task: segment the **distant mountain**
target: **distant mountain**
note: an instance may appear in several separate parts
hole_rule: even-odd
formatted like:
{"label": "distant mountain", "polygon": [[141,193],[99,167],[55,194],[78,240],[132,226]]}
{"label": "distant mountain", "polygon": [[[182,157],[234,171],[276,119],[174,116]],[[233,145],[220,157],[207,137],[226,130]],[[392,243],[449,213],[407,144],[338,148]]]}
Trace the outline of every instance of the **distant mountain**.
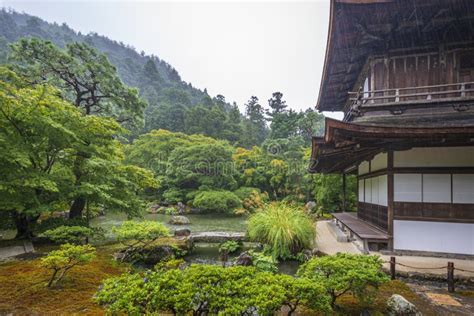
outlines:
{"label": "distant mountain", "polygon": [[[39,18],[23,13],[2,9],[0,13],[0,63],[5,63],[8,52],[8,44],[14,42],[23,37],[35,37],[51,41],[62,48],[69,42],[84,42],[106,54],[111,62],[115,65],[121,78],[127,85],[139,88],[141,94],[152,106],[159,104],[161,98],[167,98],[166,102],[175,102],[169,98],[178,98],[185,99],[184,105],[189,107],[199,103],[204,104],[209,103],[210,98],[206,90],[202,91],[183,81],[175,68],[155,55],[146,55],[143,51],[139,53],[132,46],[107,38],[96,33],[82,34],[73,30],[66,24],[49,23]],[[226,103],[225,108],[229,109],[230,105]]]}

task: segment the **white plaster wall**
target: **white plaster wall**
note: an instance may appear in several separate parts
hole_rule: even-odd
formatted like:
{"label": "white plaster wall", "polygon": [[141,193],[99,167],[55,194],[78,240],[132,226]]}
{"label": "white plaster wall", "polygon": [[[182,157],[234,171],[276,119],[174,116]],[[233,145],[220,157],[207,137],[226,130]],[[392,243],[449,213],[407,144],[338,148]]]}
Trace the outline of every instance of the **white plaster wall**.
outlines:
{"label": "white plaster wall", "polygon": [[379,205],[387,206],[388,205],[387,200],[388,196],[388,190],[387,175],[383,175],[378,177],[378,193]]}
{"label": "white plaster wall", "polygon": [[387,153],[381,153],[379,154],[378,154],[372,159],[370,167],[371,171],[370,169],[371,172],[387,168],[387,161],[388,163]]}
{"label": "white plaster wall", "polygon": [[365,181],[365,202],[368,203],[372,203],[372,192],[371,188],[372,180],[371,178],[363,180]]}
{"label": "white plaster wall", "polygon": [[379,204],[379,192],[378,177],[371,178],[372,182],[371,183],[371,203],[374,204]]}
{"label": "white plaster wall", "polygon": [[415,202],[422,202],[422,174],[394,174],[394,201]]}
{"label": "white plaster wall", "polygon": [[423,251],[465,254],[474,255],[474,224],[437,222],[413,221],[394,220],[394,248],[397,250],[404,250]]}
{"label": "white plaster wall", "polygon": [[453,174],[453,203],[474,203],[474,174]]}
{"label": "white plaster wall", "polygon": [[441,147],[415,148],[405,151],[394,151],[394,167],[469,167],[474,166],[474,146],[470,147]]}
{"label": "white plaster wall", "polygon": [[363,161],[363,162],[359,164],[358,169],[358,175],[362,175],[365,174],[369,172],[369,162],[367,161]]}
{"label": "white plaster wall", "polygon": [[451,174],[423,174],[423,202],[447,203],[451,203]]}
{"label": "white plaster wall", "polygon": [[359,180],[358,187],[358,201],[361,202],[365,202],[364,195],[364,180]]}

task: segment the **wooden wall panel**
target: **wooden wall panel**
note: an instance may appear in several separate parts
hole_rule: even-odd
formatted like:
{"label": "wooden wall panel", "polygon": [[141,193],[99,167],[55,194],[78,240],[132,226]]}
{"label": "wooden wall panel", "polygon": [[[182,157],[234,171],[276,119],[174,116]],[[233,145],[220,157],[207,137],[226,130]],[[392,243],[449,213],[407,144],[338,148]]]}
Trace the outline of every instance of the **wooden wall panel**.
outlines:
{"label": "wooden wall panel", "polygon": [[386,206],[378,205],[369,203],[359,202],[358,205],[358,209],[357,213],[358,217],[376,226],[382,230],[387,232],[388,226],[388,214]]}
{"label": "wooden wall panel", "polygon": [[440,203],[426,203],[404,202],[398,202],[394,201],[394,219],[401,220],[414,220],[427,221],[450,222],[470,223],[474,223],[474,204],[462,204]]}

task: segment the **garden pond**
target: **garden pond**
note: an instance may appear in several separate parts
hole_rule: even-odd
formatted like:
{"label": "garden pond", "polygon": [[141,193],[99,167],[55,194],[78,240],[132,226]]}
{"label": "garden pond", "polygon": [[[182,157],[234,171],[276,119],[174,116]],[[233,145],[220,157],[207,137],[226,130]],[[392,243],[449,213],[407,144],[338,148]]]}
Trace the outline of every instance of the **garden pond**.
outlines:
{"label": "garden pond", "polygon": [[[190,220],[190,225],[172,225],[168,223],[172,215],[158,214],[146,214],[143,219],[157,221],[164,223],[172,231],[176,229],[186,228],[190,229],[192,233],[203,232],[245,232],[247,227],[247,216],[238,216],[226,214],[188,214],[184,215]],[[215,243],[196,243],[192,252],[185,257],[186,262],[208,264],[222,264],[218,250],[219,244]],[[119,225],[128,218],[122,213],[110,213],[104,216],[100,216],[91,220],[91,225],[97,227],[101,227],[110,234],[105,237],[110,239],[113,237],[111,233],[112,228]],[[294,274],[300,264],[296,261],[286,261],[279,263],[279,269],[281,273]],[[244,245],[243,250],[254,248],[256,245],[247,241]],[[232,261],[239,253],[229,256],[229,261]]]}

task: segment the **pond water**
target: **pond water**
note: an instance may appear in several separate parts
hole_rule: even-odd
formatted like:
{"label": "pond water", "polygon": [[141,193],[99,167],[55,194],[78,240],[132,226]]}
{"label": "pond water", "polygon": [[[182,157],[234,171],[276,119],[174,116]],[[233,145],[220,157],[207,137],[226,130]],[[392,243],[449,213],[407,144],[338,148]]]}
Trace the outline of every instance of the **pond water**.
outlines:
{"label": "pond water", "polygon": [[[150,220],[162,222],[173,231],[178,228],[187,228],[194,232],[216,231],[231,232],[246,232],[247,217],[243,216],[235,216],[227,214],[189,214],[185,215],[190,221],[190,225],[170,225],[169,222],[171,215],[157,214],[145,214],[142,220]],[[192,252],[185,257],[186,261],[191,263],[222,264],[218,250],[219,244],[213,243],[196,243]],[[112,227],[119,226],[122,222],[127,220],[126,214],[120,213],[108,213],[107,215],[98,217],[91,220],[91,226],[103,228],[106,232],[106,240],[113,240]],[[294,275],[300,263],[294,261],[279,262],[279,269],[281,273],[292,274]],[[14,230],[0,232],[5,239],[13,238],[15,234]],[[244,243],[244,250],[253,248],[256,245],[252,243]],[[236,258],[232,254],[229,258],[229,262]]]}
{"label": "pond water", "polygon": [[[191,253],[185,256],[185,261],[190,263],[209,264],[222,265],[222,261],[220,261],[220,256],[218,250],[218,244],[208,243],[197,243]],[[298,268],[300,264],[300,262],[293,260],[289,260],[287,261],[283,261],[278,263],[279,272],[284,274],[295,275]],[[243,249],[239,251],[234,255],[229,255],[228,262],[231,262],[243,251],[251,249],[255,247],[255,244],[251,243],[244,243]]]}
{"label": "pond water", "polygon": [[[225,214],[189,214],[185,215],[190,221],[190,225],[170,225],[169,222],[171,215],[157,214],[146,214],[142,220],[150,220],[162,222],[172,230],[179,228],[188,228],[193,232],[219,231],[228,232],[246,232],[247,217],[243,216],[236,216]],[[196,243],[192,252],[184,257],[185,261],[190,263],[213,264],[222,265],[218,249],[219,244],[213,243]],[[112,227],[117,226],[127,219],[125,214],[115,213],[110,213],[105,216],[98,217],[91,220],[91,225],[104,228],[107,232],[111,231]],[[281,273],[291,274],[295,274],[298,267],[299,263],[295,261],[287,261],[279,263],[279,269]],[[252,248],[256,245],[252,243],[244,243],[244,251]],[[236,258],[237,255],[229,255],[229,262]],[[108,237],[112,237],[110,234]]]}
{"label": "pond water", "polygon": [[[145,214],[143,220],[149,220],[162,222],[172,230],[179,228],[187,228],[194,232],[217,231],[240,232],[246,232],[246,225],[247,217],[243,216],[237,216],[226,214],[189,214],[185,215],[190,221],[190,225],[171,225],[168,223],[172,215],[156,214]],[[120,225],[122,222],[127,220],[126,214],[121,213],[108,213],[107,215],[98,217],[91,220],[91,226],[100,227],[104,228],[107,232],[111,231],[112,227]]]}

